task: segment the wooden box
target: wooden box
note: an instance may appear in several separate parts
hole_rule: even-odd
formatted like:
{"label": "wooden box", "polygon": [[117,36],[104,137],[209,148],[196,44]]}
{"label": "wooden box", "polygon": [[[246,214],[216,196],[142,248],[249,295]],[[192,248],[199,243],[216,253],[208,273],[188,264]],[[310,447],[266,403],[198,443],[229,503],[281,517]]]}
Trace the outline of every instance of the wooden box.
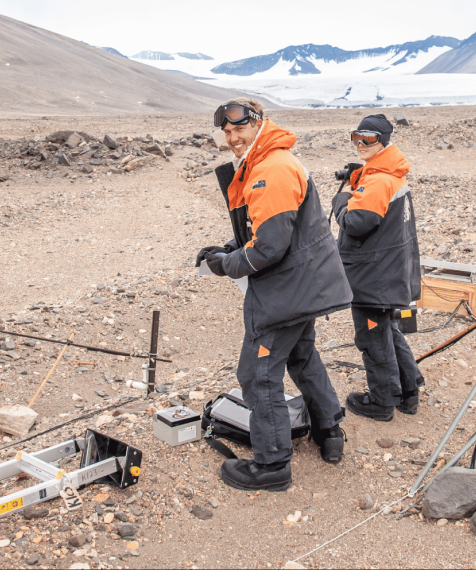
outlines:
{"label": "wooden box", "polygon": [[[421,298],[417,303],[417,307],[424,309],[432,309],[447,313],[452,313],[456,308],[458,304],[461,300],[466,300],[474,314],[476,314],[476,283],[467,282],[459,280],[436,278],[422,275],[422,291]],[[469,316],[463,305],[458,312],[459,315]]]}

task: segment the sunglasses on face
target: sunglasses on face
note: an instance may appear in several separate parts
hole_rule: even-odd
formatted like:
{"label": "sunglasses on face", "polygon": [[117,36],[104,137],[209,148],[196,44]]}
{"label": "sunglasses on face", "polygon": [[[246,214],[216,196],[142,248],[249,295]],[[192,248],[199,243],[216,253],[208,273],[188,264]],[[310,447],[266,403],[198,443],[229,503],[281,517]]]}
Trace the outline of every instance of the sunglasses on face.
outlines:
{"label": "sunglasses on face", "polygon": [[230,103],[219,106],[214,115],[214,126],[222,128],[228,122],[234,125],[243,124],[247,124],[251,118],[257,120],[261,120],[263,116],[253,111],[247,106],[236,103]]}
{"label": "sunglasses on face", "polygon": [[357,147],[360,143],[367,147],[373,146],[381,142],[381,134],[376,132],[366,131],[353,131],[351,134],[351,142]]}

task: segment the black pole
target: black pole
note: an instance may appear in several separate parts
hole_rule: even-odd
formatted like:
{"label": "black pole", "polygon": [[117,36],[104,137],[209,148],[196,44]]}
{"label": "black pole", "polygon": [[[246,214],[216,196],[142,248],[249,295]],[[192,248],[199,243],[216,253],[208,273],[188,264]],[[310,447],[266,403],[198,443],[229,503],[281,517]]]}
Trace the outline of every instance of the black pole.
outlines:
{"label": "black pole", "polygon": [[[149,358],[149,355],[142,355],[134,353],[125,352],[96,347],[65,341],[49,339],[42,337],[8,331],[0,328],[0,333],[7,335],[22,337],[51,343],[64,345],[68,344],[70,346],[83,348],[89,351],[136,358]],[[158,358],[154,359],[163,362],[171,363],[173,360]]]}
{"label": "black pole", "polygon": [[148,379],[148,394],[155,392],[156,361],[158,360],[157,357],[158,339],[159,333],[160,315],[160,311],[154,309],[153,316],[151,332],[151,339],[149,356]]}

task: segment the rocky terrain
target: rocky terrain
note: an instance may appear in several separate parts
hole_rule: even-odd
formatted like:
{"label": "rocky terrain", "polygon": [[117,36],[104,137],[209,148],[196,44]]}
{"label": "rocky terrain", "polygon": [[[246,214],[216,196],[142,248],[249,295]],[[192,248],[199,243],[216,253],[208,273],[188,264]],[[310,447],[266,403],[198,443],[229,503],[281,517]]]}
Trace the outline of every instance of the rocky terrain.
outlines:
{"label": "rocky terrain", "polygon": [[[157,391],[153,399],[125,386],[128,379],[141,380],[143,360],[70,347],[33,407],[40,415],[29,435],[41,434],[28,442],[2,434],[0,461],[11,459],[19,450],[35,451],[84,433],[89,426],[143,450],[142,472],[137,485],[121,492],[109,483],[82,488],[83,509],[67,513],[62,498],[45,502],[34,509],[0,519],[0,563],[2,567],[83,568],[278,568],[340,534],[406,494],[476,380],[475,333],[420,365],[426,380],[417,416],[396,415],[392,423],[381,425],[349,414],[343,423],[348,438],[344,460],[337,468],[321,462],[317,446],[306,439],[294,441],[293,486],[285,493],[244,493],[225,486],[216,475],[223,458],[201,441],[172,449],[152,436],[152,412],[181,401],[201,413],[204,402],[237,385],[236,369],[243,332],[241,292],[229,279],[198,277],[194,258],[202,246],[225,243],[231,236],[229,218],[212,169],[232,157],[214,146],[211,115],[180,115],[159,116],[5,119],[0,125],[0,252],[3,297],[0,312],[0,404],[28,404],[60,352],[61,346],[12,336],[8,331],[64,340],[74,332],[76,343],[141,354],[148,351],[152,310],[161,310],[159,354],[174,362],[158,364]],[[472,107],[407,109],[409,126],[397,125],[394,138],[413,166],[408,180],[413,190],[421,250],[425,257],[474,264],[476,241],[474,201],[476,142],[476,113]],[[308,568],[374,567],[383,568],[473,568],[474,537],[469,520],[425,519],[418,506],[400,520],[395,515],[412,503],[407,498],[349,534],[299,561]],[[271,119],[298,135],[294,151],[312,174],[326,211],[338,186],[333,173],[355,159],[348,132],[364,117],[365,110],[271,111]],[[349,311],[316,321],[317,344],[342,403],[349,391],[365,387],[360,354],[352,345],[354,331]],[[470,318],[456,317],[445,328],[449,315],[427,310],[418,315],[419,333],[407,337],[416,356],[469,326]],[[476,405],[472,405],[437,461],[440,467],[476,432]],[[35,483],[30,477],[18,477],[1,483],[1,496]],[[250,450],[232,445],[239,456],[250,457]],[[62,463],[68,471],[77,467],[78,459]],[[286,392],[297,393],[292,381],[286,377]],[[469,464],[469,453],[460,463]]]}

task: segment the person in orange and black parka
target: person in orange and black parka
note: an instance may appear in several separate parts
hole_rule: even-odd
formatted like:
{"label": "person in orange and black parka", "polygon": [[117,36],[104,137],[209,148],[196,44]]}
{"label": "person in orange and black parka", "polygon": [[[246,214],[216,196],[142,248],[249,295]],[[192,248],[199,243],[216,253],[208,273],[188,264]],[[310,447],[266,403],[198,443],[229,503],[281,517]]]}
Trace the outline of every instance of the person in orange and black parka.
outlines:
{"label": "person in orange and black parka", "polygon": [[326,370],[315,347],[315,318],[350,307],[352,296],[336,246],[312,179],[306,169],[290,151],[296,141],[296,136],[263,117],[263,107],[255,101],[241,98],[221,105],[215,113],[215,126],[222,129],[235,156],[234,161],[219,166],[215,171],[230,213],[234,239],[223,247],[212,246],[202,249],[197,258],[197,267],[205,258],[213,274],[234,278],[249,277],[244,304],[245,333],[237,374],[245,402],[250,410],[250,433],[254,459],[229,459],[222,465],[219,475],[225,483],[238,489],[284,491],[292,482],[290,461],[293,455],[290,418],[284,395],[285,368],[302,393],[311,417],[311,433],[325,461],[337,463],[341,460],[344,444],[344,434],[339,425],[343,418],[343,412]]}
{"label": "person in orange and black parka", "polygon": [[382,113],[365,117],[351,137],[359,156],[366,163],[363,167],[353,171],[346,188],[333,199],[333,210],[340,229],[338,247],[353,294],[352,309],[355,331],[355,342],[363,357],[369,392],[352,392],[347,398],[347,409],[356,414],[380,421],[389,421],[393,419],[395,407],[404,414],[416,414],[418,406],[418,388],[425,383],[413,355],[393,316],[395,308],[408,308],[409,303],[419,299],[421,293],[419,251],[412,197],[405,176],[411,167],[398,147],[390,142],[393,126]]}

